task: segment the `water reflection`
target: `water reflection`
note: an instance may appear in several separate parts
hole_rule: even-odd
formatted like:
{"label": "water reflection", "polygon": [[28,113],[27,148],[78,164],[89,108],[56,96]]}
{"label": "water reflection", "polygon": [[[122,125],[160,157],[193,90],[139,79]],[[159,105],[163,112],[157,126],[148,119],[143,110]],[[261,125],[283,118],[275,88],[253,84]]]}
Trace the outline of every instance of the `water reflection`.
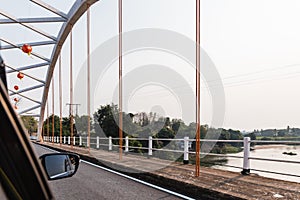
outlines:
{"label": "water reflection", "polygon": [[[300,146],[284,145],[256,145],[254,151],[251,151],[250,155],[251,157],[264,158],[294,161],[300,161]],[[250,159],[250,168],[253,169],[263,170],[295,175],[300,177],[300,164],[286,163],[280,162],[262,161]],[[300,182],[300,178],[298,177],[287,176],[262,172],[259,172],[252,170],[251,173],[256,173],[259,175],[271,178],[292,181],[296,182]],[[238,158],[227,158],[227,163],[225,164],[238,167],[242,167],[243,163],[243,160]],[[239,172],[242,170],[240,169],[223,166],[214,165],[213,168],[224,169],[226,170]],[[243,152],[233,154],[229,154],[227,155],[243,156]],[[284,152],[291,152],[296,155],[283,154]]]}

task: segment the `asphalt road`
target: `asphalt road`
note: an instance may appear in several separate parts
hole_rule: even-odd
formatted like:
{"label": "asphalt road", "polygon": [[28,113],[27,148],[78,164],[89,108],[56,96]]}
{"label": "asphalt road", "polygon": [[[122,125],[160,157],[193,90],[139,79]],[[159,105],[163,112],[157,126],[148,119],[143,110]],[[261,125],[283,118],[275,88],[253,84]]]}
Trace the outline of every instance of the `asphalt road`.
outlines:
{"label": "asphalt road", "polygon": [[[175,200],[180,198],[136,182],[120,176],[95,167],[91,165],[81,162],[79,168],[77,172],[73,177],[59,180],[49,181],[50,186],[54,195],[57,200],[67,200],[82,199],[86,200],[90,199],[97,200],[108,200],[112,199],[116,200],[120,199],[141,200]],[[34,144],[38,156],[42,155],[46,153],[51,153],[51,151],[47,150],[40,146]]]}

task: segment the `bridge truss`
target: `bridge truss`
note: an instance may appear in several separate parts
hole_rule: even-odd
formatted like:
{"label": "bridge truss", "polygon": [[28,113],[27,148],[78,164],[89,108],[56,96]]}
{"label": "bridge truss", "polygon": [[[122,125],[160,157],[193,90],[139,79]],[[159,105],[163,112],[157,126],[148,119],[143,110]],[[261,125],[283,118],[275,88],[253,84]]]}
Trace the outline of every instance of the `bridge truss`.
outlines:
{"label": "bridge truss", "polygon": [[[46,106],[51,83],[52,81],[52,94],[54,90],[53,72],[59,59],[59,71],[61,71],[61,63],[60,54],[63,46],[68,36],[70,39],[70,105],[72,105],[72,89],[73,85],[72,78],[72,28],[84,13],[87,11],[87,38],[88,76],[89,76],[90,34],[90,26],[89,7],[100,0],[74,0],[73,4],[66,13],[40,0],[30,0],[31,3],[55,15],[51,16],[27,18],[18,18],[4,11],[0,10],[0,25],[15,24],[34,32],[43,38],[38,41],[17,43],[4,38],[0,37],[0,41],[6,45],[0,46],[0,50],[18,49],[22,50],[23,45],[27,44],[33,47],[46,46],[51,48],[51,56],[46,56],[35,50],[31,53],[32,57],[38,58],[41,62],[36,63],[23,66],[11,66],[5,63],[7,73],[12,73],[21,72],[26,76],[38,83],[26,88],[12,90],[13,85],[8,84],[9,96],[18,95],[30,101],[32,105],[18,112],[19,115],[28,115],[40,118],[39,119],[38,136],[41,136]],[[196,154],[196,176],[199,176],[200,158],[200,0],[196,0],[196,66],[196,119],[197,123],[196,140],[197,145]],[[122,157],[123,128],[122,115],[122,29],[122,0],[118,0],[119,12],[119,139],[119,144],[120,160]],[[44,30],[36,27],[34,24],[47,24],[49,23],[56,24],[59,29],[58,33],[54,35],[48,33]],[[43,78],[38,78],[25,70],[41,68],[46,69],[46,76]],[[42,88],[42,99],[35,99],[26,93]],[[53,113],[52,130],[54,130],[54,94],[52,100]],[[39,114],[32,114],[28,112],[39,109]],[[88,109],[88,123],[90,120],[90,112]],[[71,137],[73,137],[73,128],[70,129]],[[60,103],[60,118],[62,118],[61,109],[61,100]],[[90,98],[89,89],[88,92],[87,98]],[[70,127],[73,127],[71,114],[71,123]],[[87,108],[90,109],[89,100]],[[87,76],[88,84],[89,88],[89,78]],[[61,76],[58,81],[61,83]],[[88,127],[88,132],[90,131],[90,127]],[[62,140],[60,135],[60,141]]]}
{"label": "bridge truss", "polygon": [[[41,134],[45,111],[50,85],[55,67],[61,52],[62,46],[71,32],[73,26],[85,12],[89,10],[90,7],[99,0],[76,0],[67,13],[65,13],[54,7],[40,0],[30,0],[30,2],[56,15],[56,17],[52,17],[46,16],[47,17],[24,18],[17,18],[7,12],[0,10],[0,14],[5,18],[0,18],[0,25],[16,24],[36,33],[42,36],[44,40],[27,43],[26,42],[18,44],[1,37],[0,40],[4,45],[0,46],[0,50],[19,49],[21,50],[24,44],[28,44],[33,47],[42,46],[48,46],[51,50],[51,56],[47,57],[34,50],[31,54],[34,57],[39,58],[41,62],[21,67],[22,66],[11,66],[5,63],[7,74],[17,72],[22,72],[25,76],[35,80],[38,84],[16,91],[13,89],[13,85],[8,85],[9,96],[18,95],[30,101],[32,105],[28,108],[18,112],[19,115],[27,115],[37,117],[39,117],[39,122],[38,135]],[[46,24],[51,23],[56,25],[59,28],[58,35],[52,35],[32,25],[37,23],[42,24]],[[37,78],[29,72],[23,72],[30,69],[45,67],[46,75],[45,79],[41,79]],[[42,99],[34,99],[25,93],[39,88],[43,89]],[[40,109],[39,114],[31,114],[29,112],[37,109]]]}

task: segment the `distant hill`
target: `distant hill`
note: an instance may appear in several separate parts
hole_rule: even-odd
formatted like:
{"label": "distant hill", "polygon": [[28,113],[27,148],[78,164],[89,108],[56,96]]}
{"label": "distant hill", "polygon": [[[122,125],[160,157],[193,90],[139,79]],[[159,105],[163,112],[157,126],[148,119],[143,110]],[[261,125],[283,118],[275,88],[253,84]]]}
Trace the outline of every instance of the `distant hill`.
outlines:
{"label": "distant hill", "polygon": [[281,137],[288,136],[292,137],[296,136],[300,136],[300,128],[289,128],[289,126],[285,129],[274,129],[258,130],[254,130],[254,132],[256,136],[271,137]]}

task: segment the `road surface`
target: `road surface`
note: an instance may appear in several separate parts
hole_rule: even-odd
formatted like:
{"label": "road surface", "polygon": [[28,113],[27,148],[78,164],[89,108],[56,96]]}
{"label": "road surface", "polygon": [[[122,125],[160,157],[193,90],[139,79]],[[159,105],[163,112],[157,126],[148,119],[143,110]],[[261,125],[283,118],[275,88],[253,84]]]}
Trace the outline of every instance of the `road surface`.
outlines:
{"label": "road surface", "polygon": [[[57,200],[63,199],[66,200],[83,199],[87,200],[90,199],[97,200],[95,199],[108,200],[112,199],[116,200],[120,199],[141,200],[171,200],[182,199],[177,197],[142,184],[117,175],[95,167],[85,163],[81,162],[79,168],[77,172],[73,177],[59,180],[50,181],[49,183],[51,188],[54,195]],[[52,152],[38,145],[34,144],[38,157],[46,153],[52,153]]]}

